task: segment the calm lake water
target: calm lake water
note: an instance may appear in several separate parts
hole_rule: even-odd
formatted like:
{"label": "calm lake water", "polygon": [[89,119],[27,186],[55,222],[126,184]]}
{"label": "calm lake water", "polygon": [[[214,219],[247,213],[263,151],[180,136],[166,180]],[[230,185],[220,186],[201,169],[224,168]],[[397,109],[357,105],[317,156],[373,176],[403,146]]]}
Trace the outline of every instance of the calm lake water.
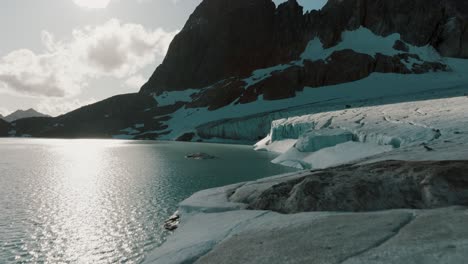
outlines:
{"label": "calm lake water", "polygon": [[[138,263],[143,260],[145,253],[162,243],[168,234],[161,226],[162,222],[175,211],[179,202],[200,190],[292,171],[288,168],[271,164],[272,154],[252,151],[251,147],[243,146],[166,142],[146,142],[102,140],[74,140],[0,139],[0,263]],[[195,152],[204,152],[220,158],[213,160],[185,160],[185,155]]]}

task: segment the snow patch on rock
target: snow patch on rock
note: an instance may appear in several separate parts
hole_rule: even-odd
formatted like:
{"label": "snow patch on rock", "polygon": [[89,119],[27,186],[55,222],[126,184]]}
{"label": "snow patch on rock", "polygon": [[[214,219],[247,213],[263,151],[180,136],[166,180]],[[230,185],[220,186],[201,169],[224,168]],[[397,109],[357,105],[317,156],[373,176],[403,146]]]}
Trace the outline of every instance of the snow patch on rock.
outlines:
{"label": "snow patch on rock", "polygon": [[178,102],[191,102],[192,100],[191,96],[196,93],[200,91],[196,89],[186,89],[188,90],[178,91],[174,91],[168,92],[166,91],[159,95],[158,96],[154,95],[154,97],[157,102],[159,107],[168,106],[173,105]]}
{"label": "snow patch on rock", "polygon": [[270,77],[271,77],[272,73],[278,71],[282,71],[292,66],[294,66],[294,64],[281,64],[271,67],[257,70],[253,72],[251,76],[243,80],[246,84],[245,89]]}
{"label": "snow patch on rock", "polygon": [[[393,56],[404,52],[394,49],[395,41],[401,41],[401,35],[396,33],[385,37],[376,35],[370,30],[362,26],[354,31],[344,31],[341,36],[342,41],[336,45],[330,48],[324,49],[321,40],[317,37],[309,42],[305,50],[301,55],[301,60],[326,60],[333,52],[350,49],[358,53],[367,54],[374,57],[378,53],[389,56]],[[439,61],[441,58],[437,51],[430,45],[418,47],[405,43],[409,48],[408,53],[418,55],[423,61]]]}

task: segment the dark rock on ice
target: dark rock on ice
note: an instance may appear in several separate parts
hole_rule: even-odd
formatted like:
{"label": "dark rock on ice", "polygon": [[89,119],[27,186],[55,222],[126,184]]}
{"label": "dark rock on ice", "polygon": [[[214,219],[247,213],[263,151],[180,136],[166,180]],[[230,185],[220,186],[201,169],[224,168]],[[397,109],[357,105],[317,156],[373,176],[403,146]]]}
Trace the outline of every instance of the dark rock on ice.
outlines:
{"label": "dark rock on ice", "polygon": [[164,222],[164,228],[167,230],[172,231],[178,228],[178,226],[180,222],[180,216],[178,211],[176,211],[169,219]]}

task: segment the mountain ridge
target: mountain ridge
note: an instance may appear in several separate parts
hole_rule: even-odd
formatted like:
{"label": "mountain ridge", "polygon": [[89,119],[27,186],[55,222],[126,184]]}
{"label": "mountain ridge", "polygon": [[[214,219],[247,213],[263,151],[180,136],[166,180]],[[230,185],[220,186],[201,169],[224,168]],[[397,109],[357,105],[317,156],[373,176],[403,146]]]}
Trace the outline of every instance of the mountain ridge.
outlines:
{"label": "mountain ridge", "polygon": [[50,117],[50,116],[43,114],[37,111],[32,108],[25,110],[18,110],[4,117],[0,117],[1,118],[10,123],[16,121],[20,119],[36,117]]}
{"label": "mountain ridge", "polygon": [[[359,0],[331,0],[319,11],[313,11],[303,14],[303,8],[294,0],[289,0],[275,8],[272,2],[267,0],[257,1],[246,0],[234,1],[236,4],[233,8],[233,0],[218,1],[207,0],[202,2],[189,19],[183,29],[172,42],[165,59],[147,83],[141,88],[142,93],[154,92],[158,95],[163,91],[179,90],[190,88],[200,89],[229,77],[246,77],[255,69],[264,68],[297,60],[309,41],[315,37],[319,37],[325,49],[334,46],[341,40],[341,32],[348,30],[355,30],[362,26],[380,36],[387,36],[394,33],[400,33],[403,41],[416,46],[432,45],[443,56],[464,58],[468,57],[468,33],[463,29],[467,21],[468,5],[459,0],[398,1],[380,0],[375,1]],[[260,9],[263,11],[254,16],[234,18],[239,13],[247,14],[254,13]],[[240,33],[244,43],[239,43],[239,37],[232,33]],[[258,34],[253,43],[251,30]],[[236,43],[233,50],[229,43]],[[233,16],[226,19],[226,13]],[[208,12],[212,10],[221,10],[218,12]],[[215,36],[214,40],[206,35]],[[243,62],[239,67],[239,59]],[[258,26],[264,31],[257,30]]]}

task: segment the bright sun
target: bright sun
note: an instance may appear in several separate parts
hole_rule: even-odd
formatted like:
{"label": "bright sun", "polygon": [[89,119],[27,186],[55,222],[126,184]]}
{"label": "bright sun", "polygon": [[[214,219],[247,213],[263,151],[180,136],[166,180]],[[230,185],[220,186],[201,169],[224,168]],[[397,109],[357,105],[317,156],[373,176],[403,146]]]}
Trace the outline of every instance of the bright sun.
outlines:
{"label": "bright sun", "polygon": [[76,4],[82,7],[91,8],[106,8],[110,2],[112,0],[73,0],[75,4]]}

